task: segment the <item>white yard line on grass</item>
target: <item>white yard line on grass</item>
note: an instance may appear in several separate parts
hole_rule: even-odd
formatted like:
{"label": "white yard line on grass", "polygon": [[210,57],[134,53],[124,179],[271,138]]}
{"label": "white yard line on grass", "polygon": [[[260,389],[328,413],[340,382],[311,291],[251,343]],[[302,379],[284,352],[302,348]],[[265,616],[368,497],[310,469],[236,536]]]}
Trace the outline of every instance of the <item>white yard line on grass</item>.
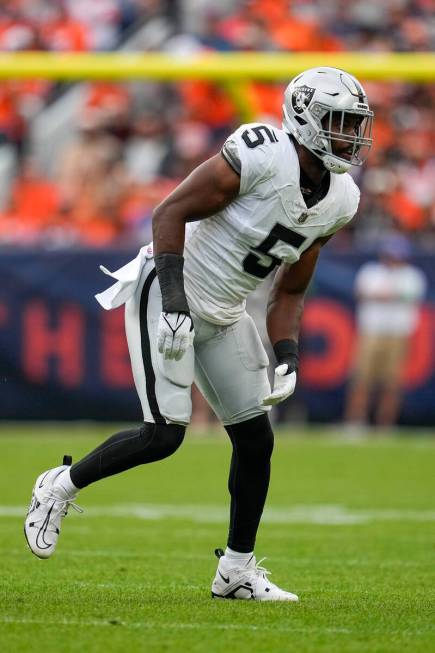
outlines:
{"label": "white yard line on grass", "polygon": [[[156,631],[160,630],[191,630],[254,631],[260,632],[265,631],[297,633],[309,633],[345,635],[361,633],[360,628],[348,628],[313,626],[299,627],[278,624],[264,625],[226,623],[206,622],[175,623],[161,622],[125,622],[115,617],[105,620],[86,620],[61,618],[57,619],[49,618],[40,619],[32,618],[22,618],[4,615],[0,617],[0,623],[15,625],[30,625],[51,626],[96,627],[122,627],[126,629],[144,629]],[[417,628],[413,630],[408,628],[400,629],[376,628],[370,633],[382,635],[409,635],[418,636],[434,632],[434,627],[431,625],[426,628]],[[291,604],[288,604],[289,610],[295,607]]]}
{"label": "white yard line on grass", "polygon": [[116,618],[105,620],[96,620],[64,619],[66,618],[52,619],[20,618],[9,616],[0,616],[0,623],[9,624],[38,625],[44,626],[53,625],[57,627],[66,625],[67,626],[109,627],[120,626],[131,629],[148,629],[157,630],[161,629],[180,630],[225,630],[272,631],[311,633],[349,634],[353,631],[347,628],[319,627],[311,627],[295,628],[290,626],[272,625],[264,625],[221,623],[210,622],[200,623],[170,623],[148,622],[125,622]]}
{"label": "white yard line on grass", "polygon": [[[294,505],[288,507],[266,508],[263,518],[263,523],[280,524],[298,523],[302,524],[335,525],[367,524],[374,522],[396,521],[403,522],[435,522],[435,510],[367,509],[350,509],[340,505]],[[149,520],[177,519],[201,523],[226,523],[228,519],[228,506],[176,504],[131,504],[117,504],[110,506],[86,507],[85,516],[92,517],[108,517],[135,518],[141,520]],[[0,506],[0,518],[14,517],[24,517],[27,508],[17,506]]]}

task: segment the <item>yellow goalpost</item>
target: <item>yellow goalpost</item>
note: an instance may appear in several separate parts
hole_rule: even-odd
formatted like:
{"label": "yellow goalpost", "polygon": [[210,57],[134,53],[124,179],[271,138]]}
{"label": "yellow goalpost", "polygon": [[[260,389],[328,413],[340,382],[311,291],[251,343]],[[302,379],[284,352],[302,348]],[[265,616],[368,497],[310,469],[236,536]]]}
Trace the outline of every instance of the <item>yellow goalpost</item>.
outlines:
{"label": "yellow goalpost", "polygon": [[17,53],[0,53],[0,79],[42,78],[63,81],[104,80],[118,81],[137,80],[151,80],[169,82],[185,80],[207,80],[217,82],[225,87],[244,118],[251,118],[251,113],[243,85],[252,80],[269,81],[287,81],[304,69],[321,65],[342,68],[364,80],[375,80],[391,82],[396,80],[418,83],[427,83],[435,80],[435,53],[411,53],[347,52],[332,53],[326,52],[294,53],[221,53],[209,52],[193,56],[174,55],[158,53],[119,52],[111,53],[72,53],[21,52]]}
{"label": "yellow goalpost", "polygon": [[187,79],[206,79],[216,81],[237,81],[251,79],[273,81],[289,79],[303,69],[321,65],[342,68],[363,79],[391,81],[396,80],[415,82],[428,82],[435,79],[435,53],[387,53],[373,52],[353,53],[349,52],[331,53],[327,52],[297,53],[206,53],[194,56],[171,55],[158,53],[117,52],[113,53],[69,53],[21,52],[12,54],[0,53],[0,79],[23,78],[42,78],[69,81],[88,79],[118,80],[137,79],[172,81]]}

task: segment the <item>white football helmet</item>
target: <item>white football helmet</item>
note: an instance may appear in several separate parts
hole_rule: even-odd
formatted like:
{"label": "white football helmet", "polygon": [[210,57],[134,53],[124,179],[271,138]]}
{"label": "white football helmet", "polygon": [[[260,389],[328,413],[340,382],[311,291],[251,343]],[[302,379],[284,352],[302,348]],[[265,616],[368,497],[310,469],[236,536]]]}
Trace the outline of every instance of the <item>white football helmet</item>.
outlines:
{"label": "white football helmet", "polygon": [[[373,113],[369,107],[364,89],[355,77],[344,71],[330,67],[319,67],[305,71],[294,78],[286,88],[283,107],[283,129],[322,161],[325,167],[331,172],[340,174],[348,171],[352,165],[359,166],[365,161],[372,143],[372,133]],[[356,126],[355,132],[344,128],[350,118]],[[333,147],[336,143],[341,148],[343,156],[333,152]],[[355,116],[361,119],[355,124]]]}

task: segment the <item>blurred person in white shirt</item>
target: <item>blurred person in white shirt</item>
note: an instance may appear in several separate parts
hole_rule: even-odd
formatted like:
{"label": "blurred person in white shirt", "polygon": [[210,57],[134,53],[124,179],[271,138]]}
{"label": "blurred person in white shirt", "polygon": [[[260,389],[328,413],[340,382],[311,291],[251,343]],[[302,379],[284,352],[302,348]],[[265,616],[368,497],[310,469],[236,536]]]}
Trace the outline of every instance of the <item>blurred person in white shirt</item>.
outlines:
{"label": "blurred person in white shirt", "polygon": [[347,402],[345,419],[349,425],[364,426],[369,422],[370,405],[376,390],[376,403],[374,417],[375,425],[383,427],[390,427],[397,422],[400,410],[403,379],[403,370],[411,337],[416,327],[421,303],[426,289],[426,280],[424,274],[417,268],[409,263],[410,245],[405,237],[398,234],[389,237],[381,246],[379,261],[365,263],[357,274],[354,287],[357,301],[357,331],[356,352],[352,380]]}

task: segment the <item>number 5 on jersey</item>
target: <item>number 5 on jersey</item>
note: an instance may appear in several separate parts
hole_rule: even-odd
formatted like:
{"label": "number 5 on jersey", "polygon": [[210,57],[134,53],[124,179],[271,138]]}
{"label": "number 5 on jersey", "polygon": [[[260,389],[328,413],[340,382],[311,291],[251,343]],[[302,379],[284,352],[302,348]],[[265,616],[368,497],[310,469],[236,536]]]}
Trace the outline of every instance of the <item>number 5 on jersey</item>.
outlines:
{"label": "number 5 on jersey", "polygon": [[[250,148],[254,148],[261,145],[265,142],[265,134],[271,143],[275,143],[279,141],[274,131],[268,127],[264,125],[260,125],[246,130],[242,134],[242,138],[247,146]],[[251,133],[255,134],[255,139],[251,139]]]}
{"label": "number 5 on jersey", "polygon": [[[243,262],[243,269],[250,274],[259,278],[265,278],[275,267],[280,265],[281,260],[269,252],[279,241],[280,241],[288,244],[297,249],[306,241],[306,237],[278,223],[277,222],[266,238],[246,256]],[[261,263],[262,255],[267,255],[271,259],[270,264],[264,265]],[[255,254],[257,251],[260,255]]]}

